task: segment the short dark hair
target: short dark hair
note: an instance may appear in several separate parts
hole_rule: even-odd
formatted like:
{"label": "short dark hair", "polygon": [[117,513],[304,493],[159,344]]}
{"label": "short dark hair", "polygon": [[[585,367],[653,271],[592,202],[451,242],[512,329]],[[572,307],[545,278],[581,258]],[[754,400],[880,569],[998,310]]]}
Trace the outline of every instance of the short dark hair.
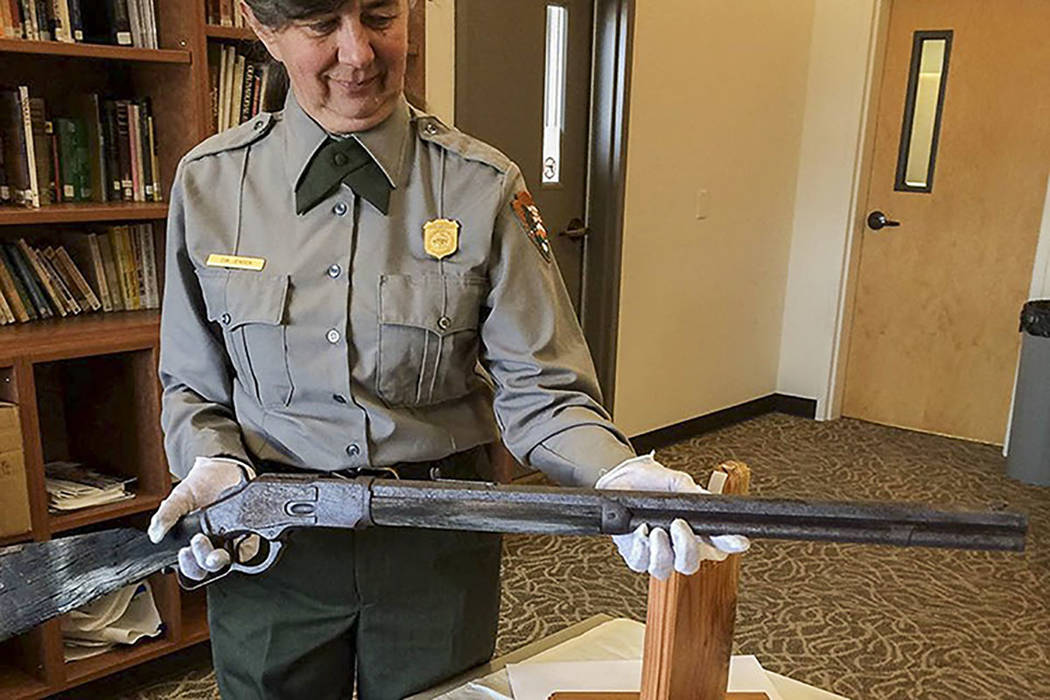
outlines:
{"label": "short dark hair", "polygon": [[245,0],[259,22],[270,29],[278,30],[283,28],[294,21],[336,11],[348,2],[348,0]]}

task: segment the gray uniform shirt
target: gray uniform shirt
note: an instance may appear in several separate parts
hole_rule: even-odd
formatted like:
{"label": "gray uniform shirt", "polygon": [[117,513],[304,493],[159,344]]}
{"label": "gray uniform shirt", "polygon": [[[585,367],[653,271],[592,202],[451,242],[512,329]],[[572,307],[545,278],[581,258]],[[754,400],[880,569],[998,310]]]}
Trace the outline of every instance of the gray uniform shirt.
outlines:
{"label": "gray uniform shirt", "polygon": [[[534,222],[513,204],[526,187],[519,169],[500,152],[400,102],[392,115],[376,128],[354,135],[381,167],[393,187],[387,216],[343,184],[328,198],[300,216],[295,213],[294,192],[297,180],[328,134],[303,111],[290,90],[283,112],[261,114],[250,122],[207,139],[181,159],[172,190],[168,223],[159,374],[163,388],[162,424],[171,472],[184,477],[196,457],[223,455],[327,471],[433,460],[498,438],[498,429],[515,458],[540,468],[561,483],[592,485],[600,473],[635,455],[602,406],[592,362],[555,263],[542,253]],[[460,223],[456,251],[440,260],[425,251],[423,224],[442,217]],[[212,255],[237,256],[246,260],[208,262]]]}

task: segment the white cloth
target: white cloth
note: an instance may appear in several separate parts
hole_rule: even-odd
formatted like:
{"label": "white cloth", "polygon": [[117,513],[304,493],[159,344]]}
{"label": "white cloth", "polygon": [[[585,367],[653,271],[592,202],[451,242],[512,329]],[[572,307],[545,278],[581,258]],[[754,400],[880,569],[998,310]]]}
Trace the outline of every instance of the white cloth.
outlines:
{"label": "white cloth", "polygon": [[[631,533],[612,537],[627,566],[637,572],[646,572],[661,580],[666,580],[674,570],[687,575],[695,573],[704,559],[721,561],[729,555],[746,551],[751,544],[745,536],[727,534],[705,537],[696,537],[685,520],[677,519],[672,522],[669,533],[662,528],[649,529],[644,523]],[[689,474],[663,466],[650,453],[623,462],[601,476],[595,484],[595,488],[626,490],[689,493],[711,493],[698,485]]]}

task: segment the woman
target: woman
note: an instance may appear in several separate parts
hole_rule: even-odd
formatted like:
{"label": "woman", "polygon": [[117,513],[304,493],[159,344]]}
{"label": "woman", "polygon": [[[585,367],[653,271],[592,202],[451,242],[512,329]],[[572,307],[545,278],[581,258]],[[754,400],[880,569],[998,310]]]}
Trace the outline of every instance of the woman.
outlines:
{"label": "woman", "polygon": [[[610,488],[698,491],[691,478],[635,454],[602,407],[590,357],[547,242],[544,226],[517,167],[499,152],[407,106],[403,93],[407,45],[407,0],[246,0],[240,7],[269,52],[287,71],[291,85],[284,109],[208,139],[186,155],[178,167],[170,205],[160,361],[166,450],[171,470],[183,479],[153,517],[149,532],[156,541],[184,514],[262,471],[340,471],[389,466],[405,478],[427,478],[434,466],[454,479],[486,477],[484,445],[502,437],[513,454],[563,483]],[[488,534],[375,528],[358,532],[302,531],[291,535],[282,560],[262,576],[227,575],[208,587],[209,617],[219,687],[227,698],[350,697],[356,676],[360,698],[402,698],[487,659],[493,650],[499,603],[499,538]],[[674,569],[691,574],[704,556],[721,556],[680,522],[670,528],[616,538],[630,567],[665,577]],[[230,555],[201,536],[179,555],[181,573],[198,581],[230,565]],[[747,541],[727,536],[719,545],[739,552]]]}

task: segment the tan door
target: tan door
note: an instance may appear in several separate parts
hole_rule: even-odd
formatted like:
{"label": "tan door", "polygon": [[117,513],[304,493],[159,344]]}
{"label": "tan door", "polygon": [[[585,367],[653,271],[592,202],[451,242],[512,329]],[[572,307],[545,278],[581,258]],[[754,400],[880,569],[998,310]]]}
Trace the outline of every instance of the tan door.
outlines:
{"label": "tan door", "polygon": [[[907,428],[993,443],[1003,440],[1018,350],[1018,316],[1030,283],[1050,159],[1050,1],[1041,0],[893,0],[891,10],[884,71],[877,103],[876,132],[866,214],[879,227],[877,212],[900,225],[864,230],[845,385],[843,415]],[[926,117],[937,111],[937,100],[929,95],[943,84],[939,130],[930,130]],[[947,49],[947,71],[942,83],[937,69],[940,50]],[[908,102],[914,102],[915,124],[909,129],[905,118]],[[932,135],[933,171],[923,173]],[[917,75],[911,80],[914,47],[920,46]],[[927,43],[917,39],[942,37],[944,29],[952,32],[947,41]],[[910,134],[902,149],[902,133]]]}

